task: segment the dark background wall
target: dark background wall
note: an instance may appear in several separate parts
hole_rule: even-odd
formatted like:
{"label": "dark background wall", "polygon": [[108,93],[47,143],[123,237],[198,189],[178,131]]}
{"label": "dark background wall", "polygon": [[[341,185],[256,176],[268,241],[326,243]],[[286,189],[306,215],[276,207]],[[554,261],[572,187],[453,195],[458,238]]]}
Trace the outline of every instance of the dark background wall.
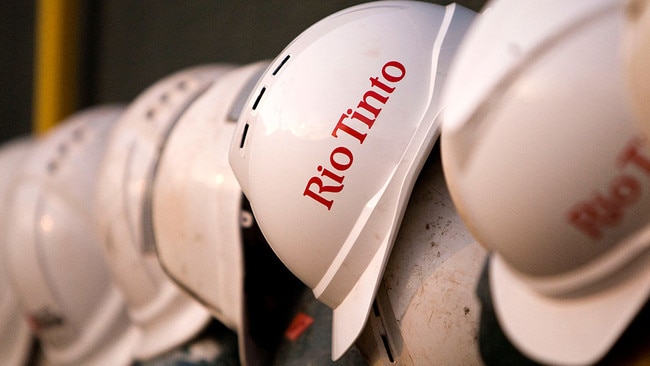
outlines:
{"label": "dark background wall", "polygon": [[0,5],[0,141],[4,141],[9,137],[30,132],[31,127],[31,110],[34,39],[34,14],[35,4],[29,1],[13,0],[1,0]]}
{"label": "dark background wall", "polygon": [[[82,56],[79,107],[112,102],[128,102],[146,87],[167,74],[194,65],[213,62],[225,62],[241,64],[273,58],[299,33],[320,19],[334,12],[365,1],[343,0],[314,1],[294,0],[247,0],[243,1],[207,0],[182,1],[178,0],[102,0],[83,4],[81,24],[80,51]],[[34,43],[34,25],[35,3],[23,0],[1,0],[0,5],[0,116],[0,141],[31,131]],[[485,0],[463,0],[458,3],[474,10],[480,10]],[[451,1],[429,1],[446,4]]]}

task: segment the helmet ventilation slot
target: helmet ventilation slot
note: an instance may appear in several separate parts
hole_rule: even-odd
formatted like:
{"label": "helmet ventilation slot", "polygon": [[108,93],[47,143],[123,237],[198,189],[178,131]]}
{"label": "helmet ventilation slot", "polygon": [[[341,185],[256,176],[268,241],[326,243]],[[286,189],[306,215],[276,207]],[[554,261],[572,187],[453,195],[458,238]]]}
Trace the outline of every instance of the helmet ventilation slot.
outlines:
{"label": "helmet ventilation slot", "polygon": [[280,63],[275,69],[272,73],[273,76],[277,76],[276,75],[289,59],[291,56],[292,55],[287,55]]}
{"label": "helmet ventilation slot", "polygon": [[259,93],[254,102],[252,108],[252,110],[256,110],[257,107],[263,95],[266,90],[266,87],[262,87],[262,88]]}
{"label": "helmet ventilation slot", "polygon": [[247,122],[244,126],[240,143],[240,149],[244,147],[245,142],[249,127],[249,125]]}

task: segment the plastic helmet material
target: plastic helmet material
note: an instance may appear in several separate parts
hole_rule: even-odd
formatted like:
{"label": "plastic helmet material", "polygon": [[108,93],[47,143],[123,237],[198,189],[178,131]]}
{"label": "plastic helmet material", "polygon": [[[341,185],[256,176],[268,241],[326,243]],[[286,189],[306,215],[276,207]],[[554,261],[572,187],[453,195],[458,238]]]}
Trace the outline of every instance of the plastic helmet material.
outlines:
{"label": "plastic helmet material", "polygon": [[[3,263],[0,263],[0,364],[12,366],[26,365],[33,342],[32,336],[15,295],[7,280],[8,276],[3,270]],[[0,201],[3,207],[8,207],[11,187],[21,165],[28,153],[32,145],[32,139],[26,137],[12,140],[0,146],[0,171],[4,173],[0,179]],[[4,223],[7,219],[3,216],[0,220],[0,237],[1,235],[0,247],[4,247],[6,244]],[[9,210],[2,210],[4,215],[9,215]],[[5,249],[0,249],[1,253]]]}
{"label": "plastic helmet material", "polygon": [[191,338],[207,325],[211,317],[204,307],[184,293],[166,277],[157,260],[153,242],[151,210],[152,179],[162,146],[170,130],[185,110],[216,80],[231,67],[224,65],[206,65],[179,71],[160,80],[140,94],[127,108],[111,132],[96,191],[98,227],[104,250],[116,283],[127,299],[129,314],[136,326],[140,329],[142,338],[136,350],[136,359],[148,359],[183,343]]}
{"label": "plastic helmet material", "polygon": [[35,141],[17,176],[9,205],[10,215],[4,218],[6,241],[1,257],[10,283],[34,334],[38,337],[46,363],[54,365],[125,365],[131,363],[132,347],[137,335],[129,320],[124,299],[114,285],[95,230],[91,205],[99,163],[105,149],[107,133],[124,109],[120,106],[102,106],[80,112],[68,118],[48,134]]}
{"label": "plastic helmet material", "polygon": [[633,99],[641,122],[645,131],[646,136],[650,136],[650,106],[647,101],[650,99],[650,72],[648,72],[648,65],[650,65],[650,3],[646,0],[629,0],[627,4],[627,17],[625,38],[626,42],[626,59],[628,71],[628,80],[632,90]]}
{"label": "plastic helmet material", "polygon": [[368,322],[356,345],[371,365],[482,365],[477,340],[480,306],[475,294],[476,285],[487,253],[473,238],[457,213],[451,200],[442,171],[439,150],[435,148],[418,178],[410,199],[390,258]]}
{"label": "plastic helmet material", "polygon": [[492,252],[489,278],[496,315],[504,332],[516,347],[529,357],[539,362],[553,364],[579,364],[596,362],[604,355],[647,301],[650,286],[650,155],[644,148],[647,142],[635,123],[625,81],[622,41],[624,26],[624,5],[615,0],[556,1],[494,1],[468,33],[452,68],[443,100],[444,105],[442,140],[443,164],[453,199],[462,217],[477,239]]}
{"label": "plastic helmet material", "polygon": [[237,118],[248,94],[269,62],[259,62],[237,68],[225,74],[186,110],[174,127],[165,143],[155,174],[152,203],[156,253],[161,265],[170,278],[207,307],[218,320],[237,333],[242,364],[264,364],[249,334],[244,299],[244,258],[241,225],[253,223],[251,215],[242,210],[242,192],[228,163],[228,151],[235,129]]}
{"label": "plastic helmet material", "polygon": [[252,93],[240,118],[229,156],[231,165],[265,236],[275,252],[293,273],[312,289],[316,297],[334,310],[333,325],[332,357],[337,360],[353,343],[364,326],[413,184],[439,133],[436,117],[440,109],[438,97],[454,52],[475,13],[457,5],[444,6],[410,1],[382,1],[355,6],[331,15],[303,32],[275,59]]}

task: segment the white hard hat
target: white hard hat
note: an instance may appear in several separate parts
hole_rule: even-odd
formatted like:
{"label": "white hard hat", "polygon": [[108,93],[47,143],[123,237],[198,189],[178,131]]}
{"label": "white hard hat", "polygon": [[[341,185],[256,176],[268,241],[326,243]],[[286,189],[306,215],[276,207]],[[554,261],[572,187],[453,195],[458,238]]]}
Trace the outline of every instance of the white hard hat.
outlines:
{"label": "white hard hat", "polygon": [[53,365],[125,365],[131,362],[132,346],[137,335],[129,320],[124,300],[111,281],[110,272],[103,256],[93,221],[92,197],[100,159],[104,151],[106,136],[113,123],[123,111],[123,107],[105,106],[80,112],[69,118],[43,138],[35,141],[16,179],[9,208],[11,215],[4,218],[6,241],[1,257],[11,285],[35,335],[39,338],[46,362]]}
{"label": "white hard hat", "polygon": [[650,154],[643,147],[648,143],[635,124],[625,82],[622,37],[624,22],[623,2],[617,0],[549,1],[502,0],[493,2],[469,32],[455,60],[443,99],[444,104],[442,140],[443,163],[452,195],[461,215],[477,239],[493,253],[489,269],[492,298],[500,325],[513,344],[529,357],[543,363],[558,364],[594,363],[603,356],[647,301],[650,287]]}
{"label": "white hard hat", "polygon": [[475,241],[456,212],[448,192],[444,178],[438,149],[434,149],[418,178],[412,193],[378,293],[366,327],[357,342],[358,349],[364,354],[371,365],[482,365],[477,340],[480,306],[475,295],[475,289],[486,255],[485,250]]}
{"label": "white hard hat", "polygon": [[[267,66],[269,62],[259,62],[237,68],[225,74],[188,108],[174,127],[164,146],[154,179],[152,206],[156,250],[161,265],[169,277],[206,306],[218,320],[237,333],[241,363],[254,365],[267,363],[265,350],[260,349],[250,334],[250,328],[260,325],[251,323],[246,302],[245,277],[252,277],[251,273],[262,268],[245,268],[245,257],[242,228],[253,224],[252,214],[242,208],[242,192],[228,163],[228,150],[235,130],[237,118],[251,89]],[[270,272],[263,276],[273,276]]]}
{"label": "white hard hat", "polygon": [[439,133],[439,125],[435,120],[440,108],[438,96],[455,49],[475,14],[457,5],[444,6],[410,1],[388,1],[363,4],[338,12],[313,25],[290,44],[271,65],[252,93],[240,118],[229,156],[232,168],[250,202],[261,229],[274,251],[293,273],[312,289],[318,299],[334,309],[333,326],[332,357],[337,360],[353,343],[363,328],[414,182]]}
{"label": "white hard hat", "polygon": [[135,359],[148,359],[187,341],[205,327],[211,318],[209,312],[200,304],[188,296],[166,277],[160,266],[154,249],[151,212],[152,179],[162,146],[170,130],[184,111],[216,80],[231,67],[222,65],[206,65],[179,71],[159,81],[140,94],[127,108],[111,132],[96,191],[98,228],[102,242],[114,279],[126,298],[131,319],[140,330],[142,339],[136,349]]}
{"label": "white hard hat", "polygon": [[629,0],[627,4],[627,12],[626,47],[627,55],[628,79],[632,89],[633,99],[646,133],[646,136],[650,136],[650,102],[650,73],[649,69],[650,61],[650,2],[647,0]]}
{"label": "white hard hat", "polygon": [[[11,287],[7,282],[8,275],[4,271],[4,265],[0,263],[0,365],[18,366],[26,364],[33,343],[32,335]],[[6,209],[10,201],[10,190],[20,168],[32,145],[32,140],[28,138],[20,138],[4,143],[0,148],[0,172],[4,172],[0,178],[0,201],[3,215],[0,219],[0,254],[6,245],[6,231],[4,224],[11,212]]]}

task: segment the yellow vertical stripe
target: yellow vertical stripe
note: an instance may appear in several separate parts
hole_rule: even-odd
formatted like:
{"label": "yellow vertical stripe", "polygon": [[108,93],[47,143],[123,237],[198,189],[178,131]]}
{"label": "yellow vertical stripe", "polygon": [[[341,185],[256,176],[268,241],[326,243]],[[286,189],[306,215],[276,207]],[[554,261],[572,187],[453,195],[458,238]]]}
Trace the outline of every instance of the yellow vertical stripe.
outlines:
{"label": "yellow vertical stripe", "polygon": [[37,0],[36,19],[35,85],[34,92],[33,131],[38,134],[42,134],[74,111],[77,106],[79,56],[79,0]]}

